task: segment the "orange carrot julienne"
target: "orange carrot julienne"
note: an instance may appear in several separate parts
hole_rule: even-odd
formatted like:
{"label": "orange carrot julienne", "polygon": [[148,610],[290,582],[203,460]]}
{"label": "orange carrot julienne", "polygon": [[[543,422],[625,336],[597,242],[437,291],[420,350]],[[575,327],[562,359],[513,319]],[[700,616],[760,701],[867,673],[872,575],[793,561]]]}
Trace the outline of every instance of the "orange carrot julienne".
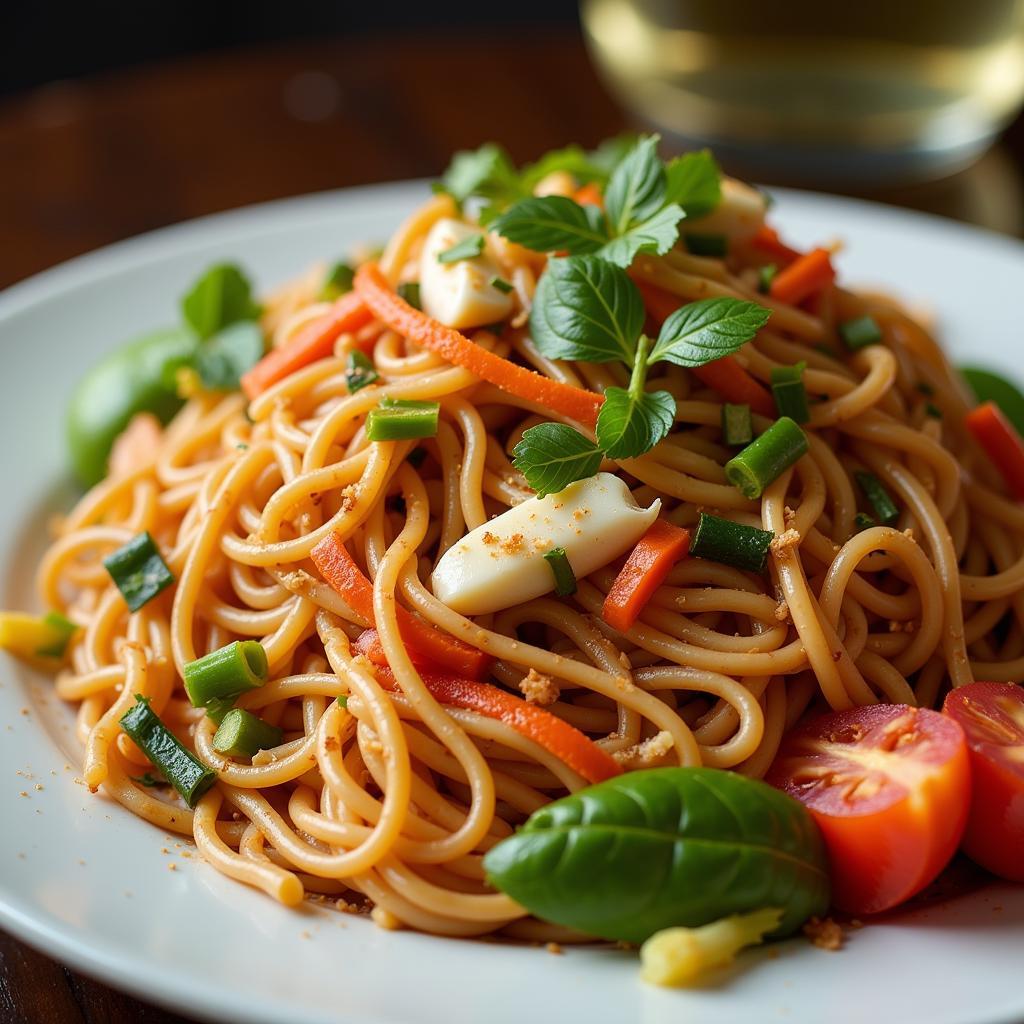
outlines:
{"label": "orange carrot julienne", "polygon": [[769,291],[771,297],[789,304],[796,305],[825,288],[835,279],[835,273],[831,263],[829,250],[822,248],[816,248],[796,260],[777,274],[772,280]]}
{"label": "orange carrot julienne", "polygon": [[251,401],[283,378],[312,363],[331,355],[336,340],[341,334],[356,331],[368,324],[373,315],[361,298],[355,292],[349,292],[339,298],[327,313],[302,327],[292,339],[267,354],[241,378],[242,390]]}
{"label": "orange carrot julienne", "polygon": [[690,532],[662,519],[657,519],[630,554],[623,568],[616,577],[603,604],[602,617],[614,629],[625,633],[634,624],[640,613],[676,563],[687,555],[690,543]]}
{"label": "orange carrot julienne", "polygon": [[[441,668],[475,678],[485,676],[492,660],[486,653],[468,645],[438,629],[401,606],[395,605],[401,637],[409,650],[416,652],[416,658],[428,661]],[[362,619],[374,624],[373,586],[358,567],[336,532],[328,535],[313,548],[310,557],[325,580]]]}
{"label": "orange carrot julienne", "polygon": [[360,267],[355,278],[355,289],[375,315],[393,330],[420,346],[436,353],[450,363],[461,367],[503,390],[590,427],[594,427],[603,396],[544,377],[536,372],[517,365],[479,346],[456,330],[444,325],[406,303],[390,287],[376,263],[367,263]]}
{"label": "orange carrot julienne", "polygon": [[1021,436],[994,402],[990,401],[979,406],[967,414],[964,421],[966,428],[979,443],[1003,477],[1009,491],[1018,500],[1024,500],[1024,441]]}
{"label": "orange carrot julienne", "polygon": [[[388,661],[376,628],[368,628],[363,631],[352,644],[353,649],[377,666],[388,666]],[[407,643],[407,651],[413,663],[417,668],[436,672],[441,671],[442,667],[425,655],[413,645]],[[472,673],[472,678],[477,679],[486,676],[491,658],[481,659],[480,674]]]}
{"label": "orange carrot julienne", "polygon": [[[440,703],[469,710],[500,721],[542,746],[592,784],[623,773],[621,766],[582,732],[551,713],[495,686],[443,674],[421,673],[421,678],[431,693]],[[393,690],[398,686],[390,668],[380,668],[375,671],[378,682],[387,689]]]}
{"label": "orange carrot julienne", "polygon": [[770,255],[778,261],[788,264],[800,258],[801,254],[797,251],[786,245],[781,241],[776,229],[764,224],[752,238],[750,244],[755,248]]}

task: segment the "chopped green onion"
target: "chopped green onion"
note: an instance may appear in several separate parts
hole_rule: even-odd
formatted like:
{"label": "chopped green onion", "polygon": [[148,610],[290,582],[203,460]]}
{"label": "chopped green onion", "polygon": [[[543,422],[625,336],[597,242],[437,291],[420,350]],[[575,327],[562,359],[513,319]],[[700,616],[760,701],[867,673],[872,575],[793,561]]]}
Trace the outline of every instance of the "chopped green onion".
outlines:
{"label": "chopped green onion", "polygon": [[808,443],[805,433],[790,417],[782,416],[762,434],[729,461],[724,468],[727,478],[746,498],[753,499],[760,497],[764,490],[787,469],[808,452]]}
{"label": "chopped green onion", "polygon": [[136,777],[132,777],[134,781],[139,783],[146,788],[152,788],[164,786],[168,784],[165,780],[159,778],[152,773],[147,771],[143,775]]}
{"label": "chopped green onion", "polygon": [[283,733],[281,729],[265,722],[248,711],[236,708],[226,713],[213,738],[213,747],[219,753],[232,757],[252,757],[258,750],[267,750],[280,745]]}
{"label": "chopped green onion", "polygon": [[849,350],[854,351],[882,341],[882,333],[876,321],[871,316],[865,315],[858,318],[838,324],[838,332],[843,342]]}
{"label": "chopped green onion", "polygon": [[690,254],[701,256],[720,258],[725,258],[728,252],[728,240],[725,235],[719,234],[685,233],[684,238],[685,247]]}
{"label": "chopped green onion", "polygon": [[925,403],[924,410],[927,415],[933,418],[939,419],[943,418],[942,410],[932,402]]}
{"label": "chopped green onion", "polygon": [[396,292],[398,296],[411,306],[418,310],[422,310],[420,284],[417,282],[408,282],[397,285]]}
{"label": "chopped green onion", "polygon": [[802,378],[806,363],[802,361],[793,366],[774,367],[771,372],[771,386],[777,409],[781,416],[788,416],[798,424],[806,423],[810,417],[810,413],[806,390]]}
{"label": "chopped green onion", "polygon": [[485,240],[483,234],[475,234],[466,238],[444,251],[438,254],[437,259],[439,263],[450,264],[473,258],[480,255],[484,250]]}
{"label": "chopped green onion", "polygon": [[42,617],[42,624],[54,631],[52,643],[48,643],[37,648],[35,654],[41,657],[63,658],[71,638],[79,629],[78,625],[59,613],[52,611]]}
{"label": "chopped green onion", "polygon": [[239,694],[234,694],[229,696],[214,698],[207,702],[205,706],[205,716],[218,726],[225,716],[234,706],[238,698]]}
{"label": "chopped green onion", "polygon": [[858,471],[854,475],[861,490],[873,508],[875,515],[880,523],[890,525],[897,521],[899,517],[899,509],[880,480],[871,473],[863,471]]}
{"label": "chopped green onion", "polygon": [[555,581],[555,591],[558,596],[565,597],[570,596],[577,591],[577,580],[564,547],[555,547],[546,552],[543,556],[550,567]]}
{"label": "chopped green onion", "polygon": [[136,694],[136,703],[120,719],[121,728],[130,737],[181,796],[189,807],[193,808],[204,793],[212,786],[216,779],[216,773],[202,762],[178,740],[151,708],[148,698]]}
{"label": "chopped green onion", "polygon": [[124,598],[130,611],[135,612],[172,583],[174,579],[149,533],[143,532],[104,559],[103,564]]}
{"label": "chopped green onion", "polygon": [[318,294],[318,300],[323,301],[334,301],[342,295],[352,290],[355,272],[353,268],[345,262],[337,262],[329,270]]}
{"label": "chopped green onion", "polygon": [[702,512],[690,548],[691,555],[722,563],[739,569],[762,573],[767,565],[768,552],[774,536],[772,532],[762,530]]}
{"label": "chopped green onion", "polygon": [[260,642],[252,640],[234,642],[185,665],[184,670],[184,686],[191,702],[195,707],[206,707],[216,700],[231,698],[231,703],[243,692],[260,687],[267,681],[268,663],[265,650]]}
{"label": "chopped green onion", "polygon": [[383,398],[376,409],[371,410],[367,416],[366,427],[367,438],[372,441],[390,441],[415,439],[435,436],[438,428],[440,405],[435,401],[420,401]]}
{"label": "chopped green onion", "polygon": [[338,705],[343,708],[347,708],[348,704],[349,696],[345,694],[340,695],[335,699]]}
{"label": "chopped green onion", "polygon": [[758,273],[758,291],[762,294],[768,294],[772,283],[778,272],[778,266],[775,264],[769,264],[759,268]]}
{"label": "chopped green onion", "polygon": [[854,522],[859,532],[877,526],[877,522],[872,515],[862,512],[858,512],[855,516]]}
{"label": "chopped green onion", "polygon": [[753,430],[750,405],[725,403],[722,407],[721,418],[722,441],[727,445],[736,447],[749,444],[753,437]]}
{"label": "chopped green onion", "polygon": [[373,362],[362,352],[358,350],[353,350],[349,353],[346,365],[345,376],[346,385],[350,394],[354,393],[367,386],[374,383],[379,379],[379,375],[375,370]]}
{"label": "chopped green onion", "polygon": [[501,277],[495,276],[490,279],[490,285],[503,293],[508,294],[514,290],[514,285]]}
{"label": "chopped green onion", "polygon": [[416,447],[407,454],[406,461],[414,468],[419,468],[424,462],[427,457],[428,453],[426,449],[422,447]]}

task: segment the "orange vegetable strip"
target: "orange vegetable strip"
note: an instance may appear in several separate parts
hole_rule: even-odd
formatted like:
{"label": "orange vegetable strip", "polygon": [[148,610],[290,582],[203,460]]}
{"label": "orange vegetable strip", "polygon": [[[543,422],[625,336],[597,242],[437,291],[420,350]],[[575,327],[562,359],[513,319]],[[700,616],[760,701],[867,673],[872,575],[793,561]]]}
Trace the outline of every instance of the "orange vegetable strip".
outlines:
{"label": "orange vegetable strip", "polygon": [[524,399],[540,404],[557,413],[592,428],[603,400],[600,395],[550,379],[500,357],[476,344],[456,330],[442,324],[406,303],[390,287],[376,264],[367,262],[359,268],[355,280],[356,293],[362,297],[373,313],[393,330],[420,346],[436,353],[450,363],[461,367],[501,389]]}
{"label": "orange vegetable strip", "polygon": [[[729,403],[749,405],[753,411],[770,418],[777,416],[774,400],[770,392],[754,378],[731,356],[725,356],[699,367],[689,368],[691,373],[702,383],[714,390]],[[683,304],[677,296],[644,282],[636,282],[643,296],[648,313],[659,326],[672,313]]]}
{"label": "orange vegetable strip", "polygon": [[[368,628],[361,633],[353,643],[353,649],[377,666],[389,666],[378,632],[375,628]],[[426,657],[419,651],[411,648],[407,648],[409,656],[417,668],[437,672],[443,668],[435,662]],[[473,678],[478,679],[486,675],[486,671],[482,671],[479,676],[474,673]],[[482,667],[486,670],[489,666],[490,658]]]}
{"label": "orange vegetable strip", "polygon": [[981,446],[1003,477],[1009,490],[1017,500],[1024,500],[1024,440],[994,402],[990,401],[979,406],[966,415],[964,422],[966,427]]}
{"label": "orange vegetable strip", "polygon": [[822,290],[834,280],[835,272],[832,266],[829,249],[817,248],[796,260],[777,274],[771,282],[769,293],[773,298],[789,304],[796,305]]}
{"label": "orange vegetable strip", "polygon": [[369,323],[373,315],[359,296],[352,291],[338,298],[329,312],[302,327],[294,337],[285,344],[271,351],[241,377],[242,388],[247,397],[252,400],[282,379],[310,364],[331,355],[336,340],[341,334],[357,331]]}
{"label": "orange vegetable strip", "polygon": [[[474,678],[485,676],[491,662],[490,656],[437,629],[399,605],[396,609],[400,632],[409,651],[441,668]],[[311,550],[311,559],[325,580],[361,618],[374,622],[372,585],[359,568],[345,547],[338,533],[332,532]]]}
{"label": "orange vegetable strip", "polygon": [[[443,674],[421,673],[421,678],[431,693],[440,703],[473,711],[500,721],[542,746],[589,782],[596,783],[622,773],[622,767],[583,733],[551,713],[492,685]],[[377,680],[384,688],[394,690],[398,686],[390,668],[376,669]]]}
{"label": "orange vegetable strip", "polygon": [[574,196],[575,201],[582,205],[587,204],[595,206],[599,208],[603,208],[603,198],[602,193],[598,185],[594,182],[589,182],[578,189]]}
{"label": "orange vegetable strip", "polygon": [[690,532],[658,518],[639,541],[615,579],[603,604],[602,617],[613,628],[623,632],[632,627],[641,612],[676,563],[688,554],[690,542]]}
{"label": "orange vegetable strip", "polygon": [[799,252],[784,244],[780,239],[776,229],[764,224],[751,239],[751,245],[755,248],[764,252],[787,264],[793,262],[801,256]]}

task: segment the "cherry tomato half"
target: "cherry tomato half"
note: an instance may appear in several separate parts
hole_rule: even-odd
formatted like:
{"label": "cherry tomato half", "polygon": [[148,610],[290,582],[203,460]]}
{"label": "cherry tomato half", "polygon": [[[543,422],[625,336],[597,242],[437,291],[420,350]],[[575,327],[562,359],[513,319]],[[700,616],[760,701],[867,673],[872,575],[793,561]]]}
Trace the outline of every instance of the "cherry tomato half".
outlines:
{"label": "cherry tomato half", "polygon": [[849,913],[866,914],[886,910],[908,899],[934,879],[956,851],[967,819],[970,784],[968,752],[962,730],[952,720],[937,712],[900,705],[876,705],[826,714],[800,725],[786,737],[766,780],[807,805],[824,835],[831,863],[834,906]]}
{"label": "cherry tomato half", "polygon": [[944,712],[961,726],[965,734],[970,756],[972,783],[972,802],[962,848],[976,862],[996,874],[1015,881],[1024,881],[1024,690],[1015,683],[976,682],[952,690],[944,703]]}

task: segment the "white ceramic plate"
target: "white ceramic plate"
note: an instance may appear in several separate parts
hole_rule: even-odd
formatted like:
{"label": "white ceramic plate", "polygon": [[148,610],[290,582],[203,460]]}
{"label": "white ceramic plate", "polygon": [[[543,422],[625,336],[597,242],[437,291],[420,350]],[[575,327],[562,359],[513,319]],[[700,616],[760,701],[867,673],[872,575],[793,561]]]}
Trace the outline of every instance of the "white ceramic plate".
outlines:
{"label": "white ceramic plate", "polygon": [[[659,1024],[767,1021],[843,1024],[874,1019],[941,1024],[1000,1024],[1024,1018],[1020,958],[1024,943],[1024,888],[998,887],[887,919],[855,932],[840,953],[825,953],[800,940],[746,955],[743,971],[719,988],[685,993],[652,989],[639,981],[635,956],[612,950],[568,950],[560,957],[539,949],[380,931],[367,921],[312,907],[292,912],[212,871],[182,845],[76,782],[79,761],[66,710],[52,697],[48,682],[4,658],[0,667],[0,924],[44,951],[120,988],[191,1014],[220,1021],[377,1024],[513,1024],[584,1020]],[[33,606],[32,570],[43,544],[45,516],[72,500],[63,472],[62,421],[65,400],[78,377],[106,350],[141,331],[176,321],[176,300],[196,273],[215,259],[239,259],[264,287],[292,275],[313,260],[335,258],[356,241],[385,238],[400,218],[427,194],[423,184],[410,183],[320,195],[243,210],[160,231],[78,259],[17,286],[0,297],[2,492],[0,507],[0,608]],[[956,224],[857,202],[781,192],[775,220],[800,245],[841,237],[850,244],[839,260],[844,280],[884,286],[934,310],[953,353],[1016,373],[1020,359],[1020,323],[1014,311],[1024,290],[1024,245]]]}

